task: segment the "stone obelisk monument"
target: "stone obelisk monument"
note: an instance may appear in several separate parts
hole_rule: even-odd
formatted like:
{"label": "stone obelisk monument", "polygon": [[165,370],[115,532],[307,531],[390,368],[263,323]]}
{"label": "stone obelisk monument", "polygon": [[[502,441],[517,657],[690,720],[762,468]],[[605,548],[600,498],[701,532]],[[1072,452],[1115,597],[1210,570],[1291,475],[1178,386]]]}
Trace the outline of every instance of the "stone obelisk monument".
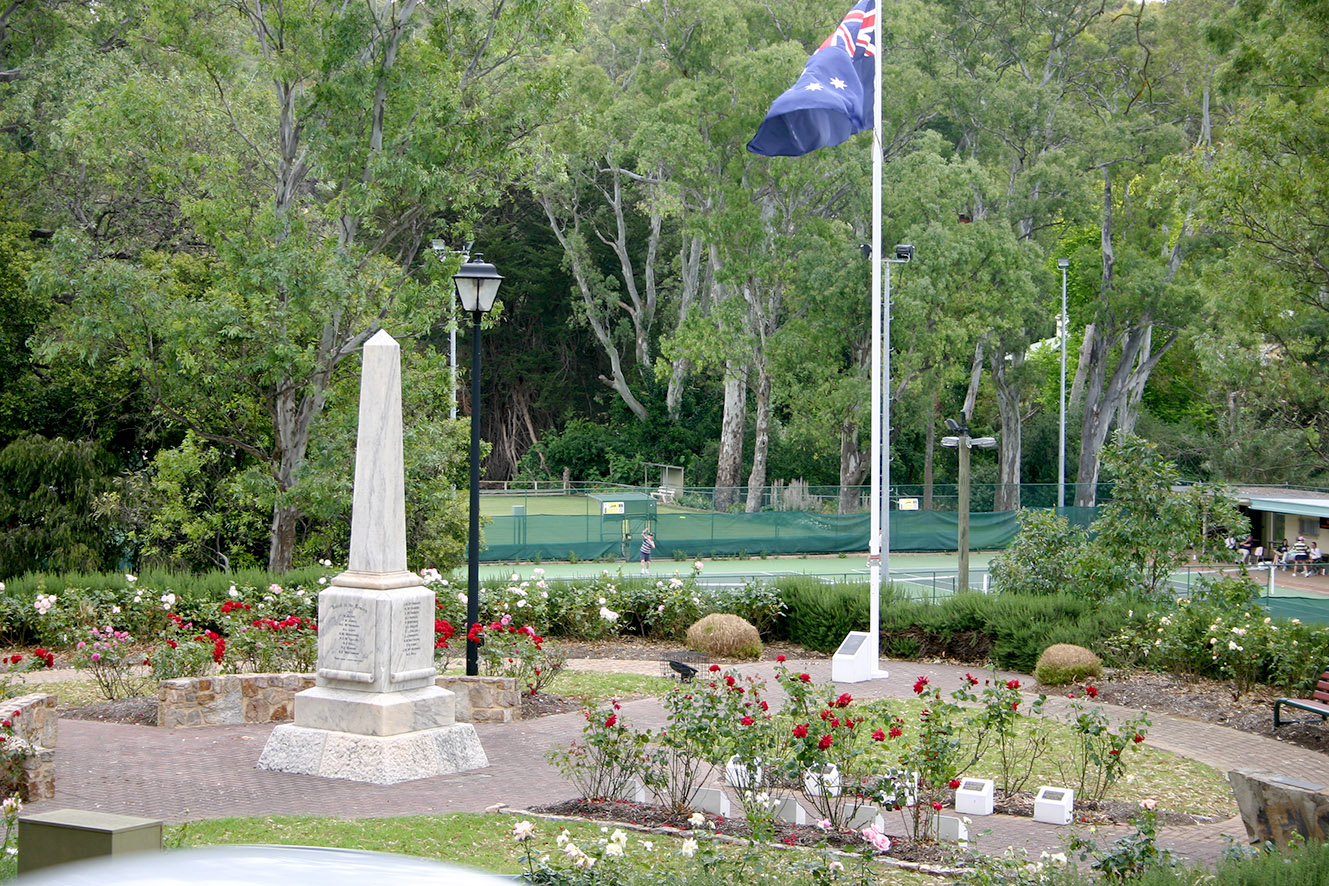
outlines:
{"label": "stone obelisk monument", "polygon": [[319,596],[317,685],[294,696],[294,723],[275,727],[258,762],[258,768],[381,784],[390,784],[488,766],[488,761],[472,724],[455,722],[455,695],[436,685],[433,655],[434,596],[406,566],[404,486],[399,345],[386,331],[380,331],[364,344],[349,565]]}

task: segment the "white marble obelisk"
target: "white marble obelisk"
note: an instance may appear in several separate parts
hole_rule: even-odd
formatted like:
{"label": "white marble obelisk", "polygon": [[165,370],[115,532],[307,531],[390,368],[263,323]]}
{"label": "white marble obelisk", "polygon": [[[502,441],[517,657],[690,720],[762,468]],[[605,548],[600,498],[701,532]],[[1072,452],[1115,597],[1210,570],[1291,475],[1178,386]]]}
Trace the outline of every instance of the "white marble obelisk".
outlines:
{"label": "white marble obelisk", "polygon": [[385,331],[380,331],[364,344],[349,565],[319,596],[317,685],[295,696],[294,724],[275,727],[258,763],[258,768],[387,784],[488,766],[488,762],[472,724],[456,724],[454,693],[436,686],[433,658],[434,596],[406,566],[405,521],[399,344]]}

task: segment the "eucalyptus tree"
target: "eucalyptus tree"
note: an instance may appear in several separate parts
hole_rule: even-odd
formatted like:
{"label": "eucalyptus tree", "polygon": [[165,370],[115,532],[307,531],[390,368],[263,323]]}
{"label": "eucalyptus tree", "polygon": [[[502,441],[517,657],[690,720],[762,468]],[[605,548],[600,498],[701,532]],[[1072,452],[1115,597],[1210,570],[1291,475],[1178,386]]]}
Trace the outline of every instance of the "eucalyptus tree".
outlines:
{"label": "eucalyptus tree", "polygon": [[137,370],[164,417],[216,445],[244,453],[265,470],[270,514],[268,566],[289,569],[298,528],[311,501],[301,497],[314,433],[350,357],[379,327],[407,337],[427,330],[444,311],[447,286],[416,267],[418,247],[427,238],[468,239],[476,220],[524,164],[514,147],[544,120],[560,73],[539,63],[542,52],[577,27],[578,6],[553,0],[451,4],[433,9],[418,2],[284,5],[170,1],[153,4],[105,53],[83,41],[51,55],[22,82],[30,137],[42,146],[21,159],[43,165],[56,237],[38,282],[43,291],[69,303],[60,331],[47,337],[47,354],[65,352]]}
{"label": "eucalyptus tree", "polygon": [[1197,307],[1193,274],[1183,265],[1189,251],[1200,243],[1191,207],[1168,200],[1160,182],[1162,161],[1193,143],[1207,124],[1206,110],[1187,101],[1181,84],[1207,78],[1208,73],[1154,57],[1160,28],[1184,26],[1186,19],[1167,20],[1168,11],[1139,8],[1100,22],[1085,62],[1087,76],[1077,84],[1080,101],[1098,123],[1083,139],[1086,165],[1099,180],[1098,243],[1095,256],[1083,251],[1071,260],[1078,276],[1097,264],[1097,294],[1079,354],[1076,391],[1081,409],[1081,439],[1076,481],[1076,505],[1087,506],[1095,503],[1101,449],[1113,428],[1132,433],[1146,382],[1159,361],[1178,340]]}
{"label": "eucalyptus tree", "polygon": [[[1255,469],[1272,473],[1284,482],[1309,482],[1329,464],[1329,406],[1326,344],[1329,340],[1329,232],[1324,224],[1329,198],[1329,12],[1323,4],[1285,0],[1235,3],[1226,16],[1215,17],[1208,32],[1227,63],[1220,73],[1223,95],[1234,103],[1234,115],[1220,130],[1212,153],[1194,153],[1183,172],[1203,223],[1235,237],[1229,251],[1205,273],[1203,285],[1212,314],[1223,324],[1210,340],[1222,349],[1212,354],[1215,368],[1229,381],[1230,420],[1239,437],[1232,448],[1249,453]],[[1256,451],[1249,446],[1257,439],[1267,444]]]}

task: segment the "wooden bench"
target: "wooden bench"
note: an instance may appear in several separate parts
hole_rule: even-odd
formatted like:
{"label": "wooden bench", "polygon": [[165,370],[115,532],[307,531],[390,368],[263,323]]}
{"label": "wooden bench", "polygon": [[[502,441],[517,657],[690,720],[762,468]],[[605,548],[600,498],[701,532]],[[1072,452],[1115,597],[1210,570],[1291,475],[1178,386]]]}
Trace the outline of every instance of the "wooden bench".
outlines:
{"label": "wooden bench", "polygon": [[1283,706],[1299,709],[1319,715],[1322,721],[1329,717],[1329,670],[1326,670],[1319,679],[1311,699],[1307,700],[1286,698],[1277,699],[1274,703],[1274,724],[1275,728],[1288,723],[1305,721],[1285,721],[1280,718],[1280,711]]}

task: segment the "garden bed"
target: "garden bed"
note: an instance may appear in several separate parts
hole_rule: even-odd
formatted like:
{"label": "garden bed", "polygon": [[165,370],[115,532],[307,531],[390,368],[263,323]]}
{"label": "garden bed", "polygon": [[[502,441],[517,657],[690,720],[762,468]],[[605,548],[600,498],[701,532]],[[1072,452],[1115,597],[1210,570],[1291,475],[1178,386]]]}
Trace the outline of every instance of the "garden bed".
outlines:
{"label": "garden bed", "polygon": [[[599,801],[573,799],[530,809],[535,814],[571,817],[630,825],[641,828],[670,828],[682,831],[694,831],[687,813],[672,813],[660,806],[622,801]],[[784,822],[774,822],[775,841],[788,846],[809,847],[828,846],[847,851],[857,851],[865,845],[862,837],[855,831],[824,830],[814,825],[796,825]],[[892,842],[890,857],[895,860],[927,865],[952,865],[963,860],[964,850],[953,844],[916,842],[888,834]],[[742,818],[729,818],[707,814],[705,830],[734,839],[747,839],[751,833],[748,823]],[[888,819],[887,832],[891,830]]]}
{"label": "garden bed", "polygon": [[[1103,679],[1095,682],[1099,690],[1098,701],[1149,712],[1162,712],[1234,729],[1247,733],[1263,735],[1323,753],[1329,753],[1329,724],[1312,717],[1309,722],[1287,724],[1275,730],[1273,723],[1273,701],[1285,694],[1262,688],[1234,698],[1233,683],[1194,677],[1183,678],[1165,674],[1117,671],[1107,673]],[[1066,693],[1065,687],[1037,687],[1050,695]]]}

